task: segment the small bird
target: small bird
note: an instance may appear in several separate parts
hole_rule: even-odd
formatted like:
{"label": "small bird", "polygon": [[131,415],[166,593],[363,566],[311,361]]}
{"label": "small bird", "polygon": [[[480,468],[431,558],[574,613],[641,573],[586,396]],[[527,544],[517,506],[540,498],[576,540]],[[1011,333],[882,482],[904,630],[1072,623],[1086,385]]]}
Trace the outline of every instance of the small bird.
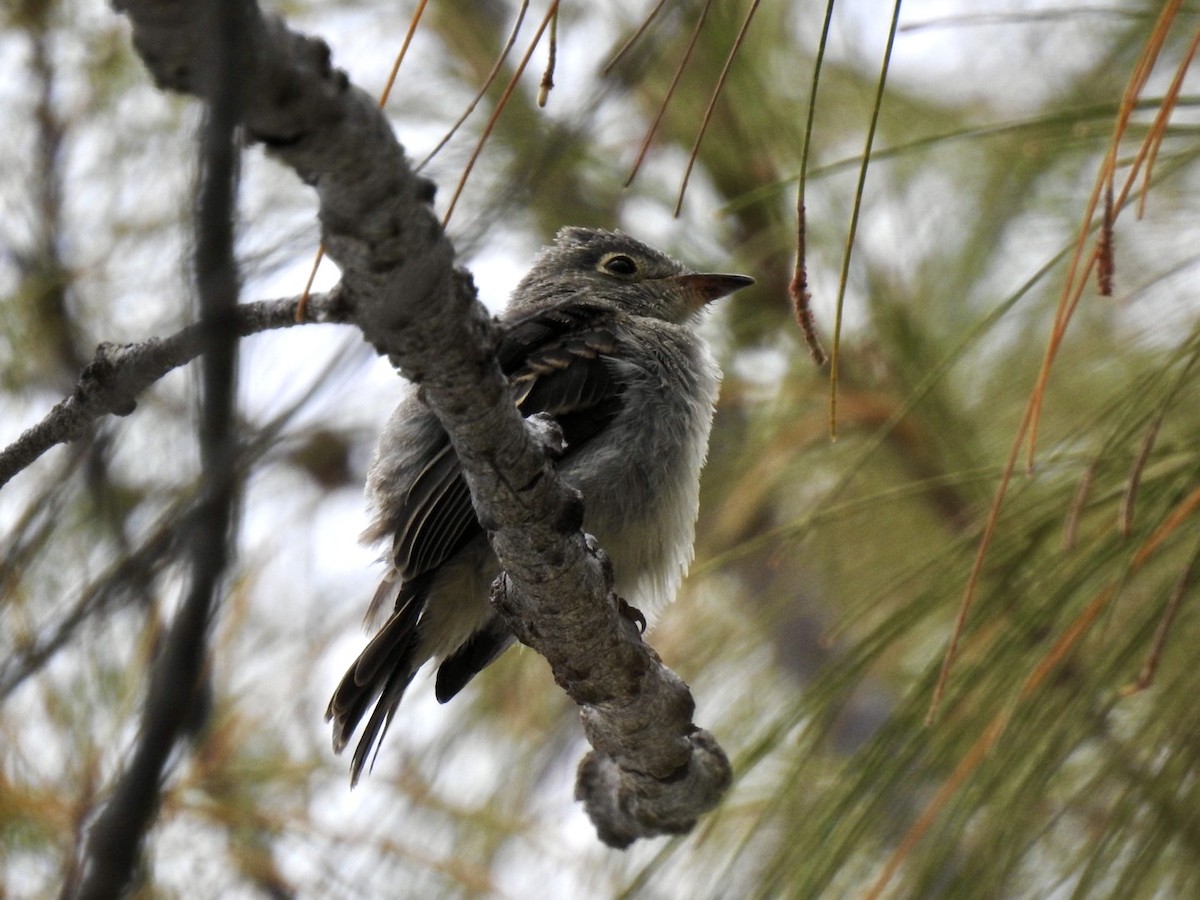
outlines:
{"label": "small bird", "polygon": [[[754,283],[750,276],[697,273],[626,234],[580,227],[563,228],[515,289],[498,325],[497,357],[522,415],[550,414],[561,429],[566,445],[556,465],[563,480],[582,492],[584,530],[596,537],[613,562],[616,594],[638,608],[627,611],[644,624],[639,609],[653,615],[673,598],[692,558],[699,488],[721,371],[696,329],[709,302]],[[341,752],[370,709],[351,763],[351,784],[356,783],[417,671],[431,658],[438,662],[434,695],[444,704],[515,641],[489,602],[489,587],[501,570],[475,513],[458,459],[441,425],[416,392],[410,390],[383,430],[368,477],[367,494],[375,516],[362,538],[366,544],[390,540],[389,569],[375,595],[368,618],[389,603],[393,610],[340,682],[327,708],[335,752]]]}

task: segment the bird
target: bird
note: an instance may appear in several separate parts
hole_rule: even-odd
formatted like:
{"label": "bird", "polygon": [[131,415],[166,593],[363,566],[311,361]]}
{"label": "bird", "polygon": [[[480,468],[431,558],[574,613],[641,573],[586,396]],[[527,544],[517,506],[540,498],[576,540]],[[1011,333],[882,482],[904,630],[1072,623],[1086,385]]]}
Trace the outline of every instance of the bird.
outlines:
{"label": "bird", "polygon": [[[561,479],[583,495],[583,530],[594,536],[612,561],[616,592],[640,626],[672,600],[692,559],[699,488],[722,373],[698,329],[709,303],[755,282],[749,275],[699,273],[623,232],[572,226],[560,230],[513,292],[497,323],[496,356],[521,415],[549,414],[561,430],[565,446],[556,462]],[[350,769],[352,787],[378,749],[405,692],[419,670],[432,659],[436,664],[435,697],[445,704],[516,640],[489,602],[489,586],[502,571],[475,512],[459,462],[443,428],[416,389],[409,389],[383,430],[368,472],[366,493],[374,517],[362,536],[363,543],[386,545],[386,573],[369,607],[368,622],[390,604],[391,612],[340,681],[326,710],[335,752],[340,753],[362,724]]]}

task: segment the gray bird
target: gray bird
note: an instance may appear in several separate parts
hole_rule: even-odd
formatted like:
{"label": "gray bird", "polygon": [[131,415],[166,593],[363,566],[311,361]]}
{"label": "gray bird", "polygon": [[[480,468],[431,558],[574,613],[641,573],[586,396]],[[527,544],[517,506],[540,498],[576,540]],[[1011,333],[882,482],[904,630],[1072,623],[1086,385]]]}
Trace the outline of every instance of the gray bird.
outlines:
{"label": "gray bird", "polygon": [[[595,536],[613,561],[616,594],[652,616],[674,597],[692,555],[699,488],[721,371],[696,328],[708,303],[754,282],[747,275],[699,274],[625,234],[570,226],[561,230],[516,288],[498,325],[497,357],[522,415],[550,414],[562,429],[566,448],[557,463],[562,479],[582,492],[585,531]],[[390,603],[394,610],[344,676],[327,707],[335,751],[340,752],[370,709],[350,767],[352,785],[385,732],[408,685],[427,660],[438,660],[435,695],[444,704],[515,641],[488,601],[489,587],[501,570],[475,514],[458,460],[440,423],[412,390],[385,426],[368,478],[367,494],[376,516],[362,537],[368,544],[390,540],[389,569],[371,604],[372,613]]]}

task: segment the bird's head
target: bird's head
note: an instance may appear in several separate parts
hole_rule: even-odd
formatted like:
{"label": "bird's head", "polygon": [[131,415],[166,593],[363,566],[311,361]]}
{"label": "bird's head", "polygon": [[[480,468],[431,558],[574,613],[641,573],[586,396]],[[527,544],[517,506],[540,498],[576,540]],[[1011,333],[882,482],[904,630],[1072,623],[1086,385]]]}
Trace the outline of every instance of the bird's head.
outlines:
{"label": "bird's head", "polygon": [[689,269],[670,257],[625,234],[576,226],[560,229],[553,244],[544,249],[529,272],[515,290],[510,308],[515,312],[526,312],[549,304],[575,299],[601,299],[616,303],[630,313],[681,324],[696,316],[712,301],[754,283],[754,279],[744,275],[699,273]]}

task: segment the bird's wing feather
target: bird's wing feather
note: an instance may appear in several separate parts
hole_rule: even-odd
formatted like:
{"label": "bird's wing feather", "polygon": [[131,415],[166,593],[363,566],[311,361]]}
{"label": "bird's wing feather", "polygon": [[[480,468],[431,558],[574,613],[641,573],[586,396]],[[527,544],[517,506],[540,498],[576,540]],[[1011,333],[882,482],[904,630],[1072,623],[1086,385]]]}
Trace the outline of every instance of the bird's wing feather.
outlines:
{"label": "bird's wing feather", "polygon": [[484,669],[516,640],[499,616],[493,614],[490,620],[439,665],[435,685],[435,696],[440,703],[447,703],[477,674]]}
{"label": "bird's wing feather", "polygon": [[352,782],[357,781],[372,747],[379,740],[407,685],[423,661],[414,660],[417,640],[416,624],[425,604],[424,587],[419,580],[401,586],[396,610],[346,673],[332,696],[326,712],[326,720],[334,722],[333,741],[335,752],[341,752],[369,708],[374,704],[376,708],[356,749],[352,766]]}
{"label": "bird's wing feather", "polygon": [[[543,412],[555,417],[564,433],[568,454],[576,452],[619,412],[623,387],[619,371],[606,357],[617,350],[613,329],[617,312],[600,304],[570,303],[534,313],[505,326],[496,354],[513,387],[515,401],[525,417]],[[429,449],[427,458],[411,485],[396,519],[398,524],[393,543],[393,562],[404,581],[436,568],[480,532],[460,465],[445,435]]]}
{"label": "bird's wing feather", "polygon": [[618,312],[600,305],[573,303],[540,312],[516,324],[509,332],[498,353],[503,367],[509,346],[527,340],[519,364],[505,369],[517,391],[517,402],[523,414],[547,413],[557,421],[564,434],[567,455],[575,453],[610,422],[620,409],[625,386],[620,371],[611,361],[618,348],[614,332]]}
{"label": "bird's wing feather", "polygon": [[402,578],[409,579],[436,566],[450,555],[469,534],[473,512],[469,492],[462,476],[460,464],[446,436],[442,433],[437,447],[408,490],[393,545],[393,561]]}

